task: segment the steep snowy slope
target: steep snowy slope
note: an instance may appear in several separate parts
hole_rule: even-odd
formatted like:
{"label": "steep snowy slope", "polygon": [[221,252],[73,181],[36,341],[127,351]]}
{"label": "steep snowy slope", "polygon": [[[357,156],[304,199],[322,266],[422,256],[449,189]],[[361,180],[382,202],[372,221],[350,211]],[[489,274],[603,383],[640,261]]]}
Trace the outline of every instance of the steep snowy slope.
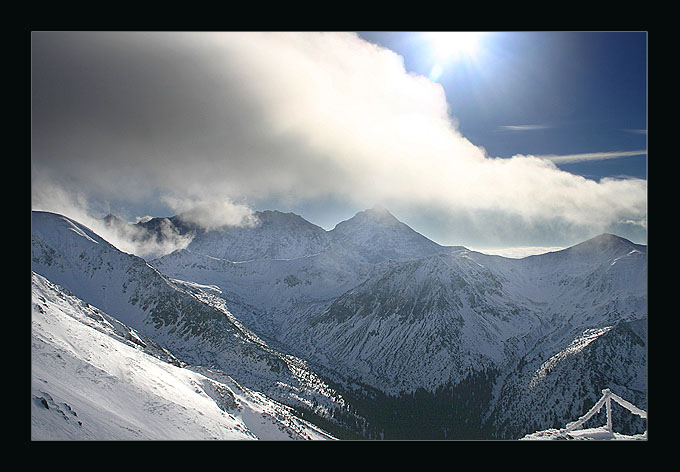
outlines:
{"label": "steep snowy slope", "polygon": [[[408,260],[453,250],[434,243],[399,221],[384,208],[378,207],[358,213],[348,220],[340,223],[331,231],[326,232],[296,215],[277,212],[257,213],[264,223],[249,229],[233,229],[197,236],[188,248],[153,260],[152,265],[173,278],[217,286],[230,303],[230,309],[248,325],[266,334],[278,337],[279,333],[296,332],[292,326],[302,323],[309,314],[324,311],[334,299],[368,279],[379,274],[394,260]],[[294,242],[285,254],[279,251],[261,249],[271,247],[267,242],[279,245],[281,241]],[[236,248],[236,239],[239,247],[249,247],[251,260],[239,262],[246,251]],[[290,256],[296,253],[305,255],[297,258],[281,258],[276,256]]]}
{"label": "steep snowy slope", "polygon": [[[563,428],[567,422],[578,418],[588,411],[599,398],[603,389],[607,388],[642,409],[647,410],[647,341],[646,318],[629,322],[624,321],[612,326],[586,330],[566,347],[542,362],[538,358],[522,360],[514,369],[509,371],[493,403],[489,418],[497,438],[515,438],[537,431],[552,428]],[[615,406],[612,410],[612,420],[615,431],[629,435],[642,434],[646,429],[646,421],[631,414],[623,408]],[[597,426],[607,423],[604,410],[588,421],[588,425]]]}
{"label": "steep snowy slope", "polygon": [[336,244],[322,253],[296,259],[270,259],[236,262],[196,253],[189,250],[181,250],[152,261],[153,265],[166,275],[175,279],[219,287],[219,291],[229,302],[229,310],[249,326],[267,335],[276,336],[296,317],[296,312],[326,306],[336,298],[368,278],[375,268],[341,244]]}
{"label": "steep snowy slope", "polygon": [[280,339],[299,348],[313,358],[386,392],[412,391],[420,387],[431,391],[448,382],[456,383],[470,370],[511,368],[521,358],[547,359],[566,347],[585,330],[611,326],[621,321],[646,317],[646,249],[619,238],[606,236],[562,252],[520,260],[489,256],[464,250],[382,265],[366,280],[337,298],[324,311],[310,312],[305,322],[290,326]]}
{"label": "steep snowy slope", "polygon": [[564,349],[584,332],[613,326],[620,322],[647,318],[647,253],[646,246],[637,245],[615,235],[602,235],[570,248],[537,256],[531,256],[517,261],[471,253],[470,257],[490,268],[503,280],[506,288],[517,295],[536,302],[543,322],[542,330],[534,332],[538,337],[534,343],[526,347],[523,357],[525,361],[536,359],[542,362]]}
{"label": "steep snowy slope", "polygon": [[329,435],[292,414],[290,409],[238,384],[226,375],[216,376],[205,368],[200,372],[183,365],[168,352],[143,335],[93,306],[66,292],[40,275],[32,273],[31,383],[31,440],[105,440],[144,439],[160,440],[249,439],[330,439]]}
{"label": "steep snowy slope", "polygon": [[98,307],[132,328],[167,348],[184,362],[196,365],[213,366],[224,371],[244,386],[267,394],[280,401],[313,409],[322,416],[332,409],[343,409],[343,400],[309,369],[303,360],[277,352],[235,320],[221,300],[217,300],[195,286],[190,289],[168,279],[140,258],[123,253],[81,225],[65,217],[51,213],[33,212],[32,227],[32,266],[34,271],[70,291],[86,302]]}
{"label": "steep snowy slope", "polygon": [[283,342],[300,345],[300,338],[309,341],[306,352],[313,353],[319,361],[391,394],[414,391],[419,388],[433,389],[449,382],[458,383],[472,370],[480,370],[501,364],[506,360],[509,339],[528,334],[541,324],[533,310],[535,306],[523,300],[515,298],[504,290],[501,282],[492,272],[468,258],[450,254],[440,254],[411,261],[394,262],[390,267],[339,297],[325,311],[310,317],[302,327],[303,336],[293,332],[283,336]]}

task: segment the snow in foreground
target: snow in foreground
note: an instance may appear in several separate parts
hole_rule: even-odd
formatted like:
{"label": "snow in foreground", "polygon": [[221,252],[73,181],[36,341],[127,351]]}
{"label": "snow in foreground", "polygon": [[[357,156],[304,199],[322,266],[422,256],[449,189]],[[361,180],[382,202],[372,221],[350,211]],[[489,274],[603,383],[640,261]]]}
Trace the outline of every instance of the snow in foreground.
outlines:
{"label": "snow in foreground", "polygon": [[332,439],[329,435],[291,414],[290,410],[258,393],[245,389],[223,374],[218,381],[201,373],[167,362],[149,353],[149,341],[94,307],[65,292],[34,272],[32,294],[32,321],[31,440],[201,440],[212,439],[233,440],[256,439],[274,440],[303,439]]}
{"label": "snow in foreground", "polygon": [[642,434],[632,435],[625,435],[607,430],[606,426],[579,430],[566,431],[565,429],[550,429],[530,434],[520,439],[523,440],[647,440],[647,436],[646,432]]}
{"label": "snow in foreground", "polygon": [[[631,435],[625,435],[617,433],[613,430],[611,417],[611,404],[612,400],[619,404],[633,414],[647,419],[647,412],[639,408],[617,395],[608,388],[602,390],[602,396],[593,406],[589,411],[576,420],[567,424],[565,428],[559,429],[550,429],[530,434],[521,439],[528,440],[574,440],[647,440],[647,431],[641,434]],[[603,426],[594,428],[581,429],[582,425],[603,408],[606,408],[607,420],[607,424]]]}
{"label": "snow in foreground", "polygon": [[[605,388],[602,392],[602,397],[582,416],[575,421],[568,422],[566,427],[561,429],[549,429],[530,434],[521,439],[545,439],[549,440],[560,439],[572,439],[605,441],[610,440],[647,440],[647,431],[641,434],[629,435],[620,434],[614,431],[612,426],[611,409],[612,400],[626,409],[631,413],[646,419],[647,413],[614,393],[609,388]],[[607,424],[598,428],[581,429],[583,424],[599,412],[604,407],[607,413]]]}

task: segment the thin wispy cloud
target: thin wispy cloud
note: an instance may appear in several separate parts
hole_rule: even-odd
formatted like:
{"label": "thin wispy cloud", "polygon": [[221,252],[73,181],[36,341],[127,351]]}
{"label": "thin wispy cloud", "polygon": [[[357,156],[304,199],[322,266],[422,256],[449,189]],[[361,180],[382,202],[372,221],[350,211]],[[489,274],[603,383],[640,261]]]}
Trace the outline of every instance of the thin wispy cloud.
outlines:
{"label": "thin wispy cloud", "polygon": [[531,131],[548,129],[553,128],[553,126],[540,124],[525,124],[523,125],[507,125],[499,126],[497,130],[500,131],[516,131],[520,132],[525,131]]}
{"label": "thin wispy cloud", "polygon": [[598,152],[560,155],[538,155],[534,157],[551,161],[557,164],[574,163],[588,161],[596,161],[610,159],[646,155],[647,151],[643,150],[637,150],[633,151]]}
{"label": "thin wispy cloud", "polygon": [[622,131],[634,134],[646,135],[647,133],[647,129],[622,129]]}

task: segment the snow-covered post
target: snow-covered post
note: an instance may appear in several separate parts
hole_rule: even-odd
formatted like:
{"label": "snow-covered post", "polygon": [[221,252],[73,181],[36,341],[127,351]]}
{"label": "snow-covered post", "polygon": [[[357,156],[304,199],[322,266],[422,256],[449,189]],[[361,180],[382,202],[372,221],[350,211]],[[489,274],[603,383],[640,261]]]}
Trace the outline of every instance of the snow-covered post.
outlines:
{"label": "snow-covered post", "polygon": [[588,412],[575,421],[571,422],[566,425],[566,431],[571,431],[576,429],[580,427],[583,423],[589,419],[594,415],[599,412],[604,405],[608,397],[607,395],[603,395]]}
{"label": "snow-covered post", "polygon": [[610,393],[610,397],[615,401],[628,410],[632,413],[641,417],[642,418],[646,419],[647,415],[646,411],[642,410],[613,393]]}
{"label": "snow-covered post", "polygon": [[606,406],[607,424],[606,426],[609,433],[613,433],[612,421],[611,412],[611,393],[610,389],[607,388],[602,391],[603,395],[606,399]]}
{"label": "snow-covered post", "polygon": [[611,401],[612,399],[631,412],[645,419],[647,418],[647,412],[638,408],[634,405],[630,403],[613,393],[609,388],[602,390],[603,395],[589,411],[575,421],[568,423],[563,431],[567,432],[572,431],[584,425],[582,424],[600,411],[603,406],[606,406],[607,420],[606,429],[613,434],[612,418],[611,413]]}

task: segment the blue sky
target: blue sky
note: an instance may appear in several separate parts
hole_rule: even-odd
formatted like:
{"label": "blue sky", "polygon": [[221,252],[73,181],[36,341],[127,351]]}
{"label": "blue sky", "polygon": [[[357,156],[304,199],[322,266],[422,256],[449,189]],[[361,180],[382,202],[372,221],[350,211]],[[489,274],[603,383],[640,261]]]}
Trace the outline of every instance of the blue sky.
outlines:
{"label": "blue sky", "polygon": [[442,43],[438,35],[410,32],[55,32],[32,33],[32,208],[60,212],[81,220],[115,213],[130,221],[147,216],[167,216],[189,211],[216,219],[208,224],[242,224],[254,210],[292,211],[327,229],[365,209],[381,204],[410,226],[439,243],[479,248],[564,247],[608,231],[645,245],[647,232],[647,111],[647,33],[488,32],[475,36],[476,43],[457,35]]}
{"label": "blue sky", "polygon": [[[619,151],[646,151],[647,105],[647,34],[643,32],[488,32],[481,36],[478,49],[474,57],[451,61],[437,80],[444,87],[452,115],[456,117],[463,135],[495,157],[510,157],[516,154],[565,155]],[[418,74],[429,75],[434,62],[428,50],[428,44],[421,34],[398,32],[361,32],[361,37],[395,51],[403,57],[406,69]],[[566,171],[597,180],[606,176],[626,175],[646,179],[646,155],[639,155],[605,160],[594,159],[571,164],[563,163],[557,165]]]}

